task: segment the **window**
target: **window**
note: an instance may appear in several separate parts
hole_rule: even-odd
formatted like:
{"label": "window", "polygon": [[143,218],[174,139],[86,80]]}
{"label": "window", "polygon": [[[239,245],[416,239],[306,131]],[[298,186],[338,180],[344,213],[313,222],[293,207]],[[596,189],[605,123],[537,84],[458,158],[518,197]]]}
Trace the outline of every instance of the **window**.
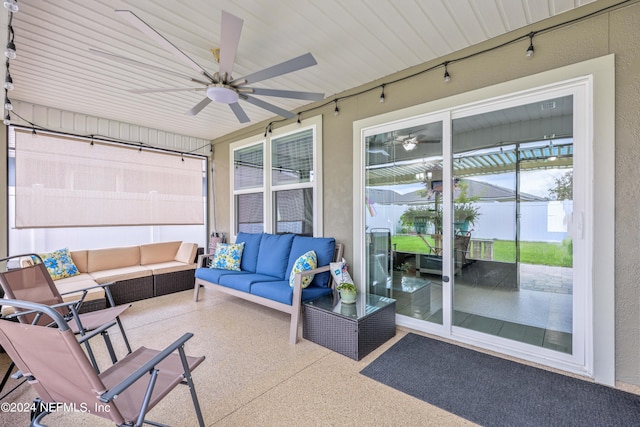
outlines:
{"label": "window", "polygon": [[244,232],[292,233],[311,236],[322,235],[320,216],[321,201],[318,196],[320,189],[321,153],[319,131],[322,120],[318,117],[303,121],[301,125],[290,125],[274,131],[266,140],[247,140],[232,144],[231,156],[234,167],[231,177],[234,201],[232,208],[233,234]]}
{"label": "window", "polygon": [[260,232],[264,231],[264,199],[263,195],[264,189],[264,144],[260,143],[251,146],[238,149],[233,152],[233,176],[234,200],[236,216],[234,229],[239,232]]}
{"label": "window", "polygon": [[202,244],[206,236],[206,160],[203,156],[183,155],[166,151],[139,148],[113,142],[93,140],[42,132],[34,136],[30,131],[10,128],[9,139],[9,245],[11,254],[67,248],[86,249],[116,245],[141,244],[155,241],[186,240]]}

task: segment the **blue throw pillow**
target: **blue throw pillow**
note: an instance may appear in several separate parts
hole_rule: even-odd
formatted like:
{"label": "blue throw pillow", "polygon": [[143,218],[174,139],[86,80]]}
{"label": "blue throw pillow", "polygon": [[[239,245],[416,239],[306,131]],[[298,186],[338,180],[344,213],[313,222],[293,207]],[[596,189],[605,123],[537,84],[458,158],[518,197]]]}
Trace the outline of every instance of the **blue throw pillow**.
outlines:
{"label": "blue throw pillow", "polygon": [[233,244],[217,243],[216,250],[210,268],[222,269],[226,270],[241,271],[240,265],[244,246],[244,242],[237,244]]}
{"label": "blue throw pillow", "polygon": [[[68,248],[64,248],[52,252],[39,254],[53,281],[73,276],[80,274],[72,259]],[[33,261],[37,263],[37,258],[32,256]]]}
{"label": "blue throw pillow", "polygon": [[[312,250],[307,252],[298,258],[295,262],[289,278],[289,285],[294,288],[295,274],[299,272],[311,270],[317,268],[317,257],[315,251]],[[315,275],[311,274],[302,277],[301,283],[303,288],[306,288],[312,281]]]}

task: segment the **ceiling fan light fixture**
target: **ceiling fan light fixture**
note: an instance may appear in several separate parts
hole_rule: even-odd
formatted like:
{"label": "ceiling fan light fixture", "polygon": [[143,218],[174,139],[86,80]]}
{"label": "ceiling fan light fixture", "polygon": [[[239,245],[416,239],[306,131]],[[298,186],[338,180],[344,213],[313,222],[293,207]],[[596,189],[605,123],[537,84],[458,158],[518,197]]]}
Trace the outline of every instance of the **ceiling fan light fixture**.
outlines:
{"label": "ceiling fan light fixture", "polygon": [[416,137],[412,137],[407,139],[402,143],[403,147],[406,151],[411,151],[416,148],[417,144],[417,139]]}
{"label": "ceiling fan light fixture", "polygon": [[227,104],[232,104],[238,102],[239,96],[237,92],[229,86],[220,84],[218,85],[214,85],[209,87],[206,92],[207,93],[207,97],[216,102]]}

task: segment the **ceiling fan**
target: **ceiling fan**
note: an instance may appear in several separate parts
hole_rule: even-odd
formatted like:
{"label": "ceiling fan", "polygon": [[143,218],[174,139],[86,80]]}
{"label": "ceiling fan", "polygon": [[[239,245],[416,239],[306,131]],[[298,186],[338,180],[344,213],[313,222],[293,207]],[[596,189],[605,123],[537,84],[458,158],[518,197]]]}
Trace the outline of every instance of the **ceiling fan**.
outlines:
{"label": "ceiling fan", "polygon": [[367,152],[374,154],[381,154],[387,157],[391,156],[387,151],[387,147],[391,147],[401,145],[405,151],[412,151],[421,143],[440,143],[440,139],[428,139],[428,136],[420,133],[416,134],[409,133],[407,134],[401,135],[396,131],[375,135],[368,141],[369,145]]}
{"label": "ceiling fan", "polygon": [[220,48],[211,50],[219,65],[218,72],[211,73],[197,63],[172,43],[130,10],[116,10],[115,12],[149,37],[159,45],[172,53],[184,63],[199,73],[201,77],[197,79],[187,75],[110,53],[94,49],[89,49],[91,53],[123,63],[143,67],[170,74],[200,85],[200,87],[160,89],[141,89],[131,90],[132,93],[148,93],[190,91],[203,91],[207,96],[187,112],[188,115],[196,115],[212,101],[229,105],[239,122],[244,123],[251,121],[238,101],[241,100],[286,118],[294,118],[294,114],[284,109],[255,97],[252,95],[299,99],[313,101],[324,99],[324,93],[307,92],[250,87],[249,85],[318,64],[310,52],[283,62],[239,78],[233,78],[232,73],[244,20],[222,10]]}

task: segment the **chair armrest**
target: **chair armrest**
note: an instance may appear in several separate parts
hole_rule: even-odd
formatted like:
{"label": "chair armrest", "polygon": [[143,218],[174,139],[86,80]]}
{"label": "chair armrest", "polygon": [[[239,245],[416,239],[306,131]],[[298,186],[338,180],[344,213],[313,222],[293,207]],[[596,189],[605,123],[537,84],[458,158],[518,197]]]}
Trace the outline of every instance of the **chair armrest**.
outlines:
{"label": "chair armrest", "polygon": [[54,320],[60,330],[66,330],[70,328],[67,323],[60,313],[55,310],[54,308],[70,304],[72,305],[76,302],[61,303],[50,306],[26,301],[11,299],[0,299],[0,305],[4,305],[29,309],[29,310],[14,313],[4,318],[6,319],[36,313],[40,313],[45,314]]}
{"label": "chair armrest", "polygon": [[[8,315],[3,317],[5,319],[10,319],[31,314],[38,313],[45,313],[43,309],[31,309],[33,310],[28,310],[17,312],[17,311]],[[54,309],[67,306],[70,307],[80,302],[80,300],[76,300],[72,301],[64,302],[53,305],[43,305],[47,307]],[[46,313],[48,315],[48,310]],[[63,315],[58,314],[61,316]]]}
{"label": "chair armrest", "polygon": [[112,296],[109,287],[116,283],[115,281],[102,284],[98,284],[81,289],[77,290],[70,291],[60,294],[63,295],[79,292],[83,292],[83,295],[81,299],[78,304],[77,309],[79,309],[81,304],[83,303],[86,296],[89,290],[99,288],[103,288],[105,292],[108,301],[111,307],[115,307],[115,303]]}
{"label": "chair armrest", "polygon": [[114,284],[116,282],[111,282],[103,284],[98,284],[80,289],[65,292],[60,294],[61,295],[65,295],[80,292],[88,291],[92,289],[101,288],[105,288],[110,286]]}
{"label": "chair armrest", "polygon": [[211,253],[207,254],[201,254],[198,256],[197,267],[198,268],[200,268],[205,267],[204,263],[206,259],[211,258],[215,255],[214,253]]}
{"label": "chair armrest", "polygon": [[78,338],[78,343],[82,344],[83,343],[88,340],[97,335],[100,334],[109,328],[116,325],[116,321],[114,321],[104,324],[97,328],[92,330],[89,332],[83,335]]}
{"label": "chair armrest", "polygon": [[165,348],[139,368],[133,372],[126,378],[111,388],[111,389],[99,396],[99,400],[105,403],[109,402],[117,397],[121,393],[143,376],[150,373],[158,363],[165,359],[176,350],[184,345],[186,341],[187,341],[193,337],[193,333],[185,333],[184,335]]}

